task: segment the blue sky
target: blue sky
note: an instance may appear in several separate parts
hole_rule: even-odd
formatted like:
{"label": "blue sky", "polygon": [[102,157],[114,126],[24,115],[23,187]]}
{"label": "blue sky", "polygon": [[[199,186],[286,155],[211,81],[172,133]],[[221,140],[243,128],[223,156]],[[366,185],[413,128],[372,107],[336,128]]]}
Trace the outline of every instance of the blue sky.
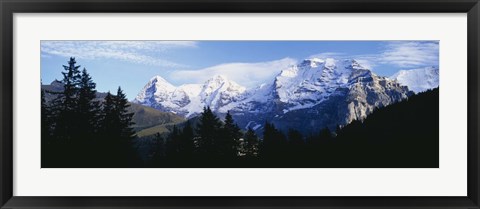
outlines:
{"label": "blue sky", "polygon": [[399,70],[412,69],[430,66],[438,66],[439,52],[439,43],[435,41],[41,41],[41,71],[42,83],[47,84],[56,79],[61,79],[63,67],[70,57],[76,57],[77,64],[86,68],[97,84],[97,90],[103,92],[110,91],[115,92],[118,85],[122,87],[131,101],[152,76],[160,75],[173,84],[178,85],[189,83],[201,83],[215,74],[222,74],[242,85],[252,87],[268,81],[283,69],[306,58],[317,57],[322,58],[355,59],[381,76],[390,76]]}

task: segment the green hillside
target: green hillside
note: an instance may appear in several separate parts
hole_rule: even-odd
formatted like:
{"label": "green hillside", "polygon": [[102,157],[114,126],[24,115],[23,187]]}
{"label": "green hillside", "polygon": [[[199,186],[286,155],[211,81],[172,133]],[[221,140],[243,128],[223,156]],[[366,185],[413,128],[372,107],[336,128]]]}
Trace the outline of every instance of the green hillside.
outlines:
{"label": "green hillside", "polygon": [[137,133],[138,136],[141,137],[152,135],[158,132],[163,133],[168,130],[164,127],[166,126],[176,124],[185,121],[183,117],[170,113],[160,111],[153,108],[133,103],[130,104],[129,110],[134,113],[133,120],[136,123],[133,127]]}

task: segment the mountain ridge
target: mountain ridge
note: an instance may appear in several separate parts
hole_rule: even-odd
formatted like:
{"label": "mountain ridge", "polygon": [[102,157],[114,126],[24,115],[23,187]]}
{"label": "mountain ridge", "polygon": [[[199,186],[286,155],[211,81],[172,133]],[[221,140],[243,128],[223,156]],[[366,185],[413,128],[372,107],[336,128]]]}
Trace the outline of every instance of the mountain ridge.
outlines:
{"label": "mountain ridge", "polygon": [[[149,82],[132,102],[152,107],[163,111],[172,112],[190,118],[199,114],[205,106],[209,106],[220,118],[230,111],[241,128],[254,128],[259,132],[266,120],[283,129],[298,128],[304,132],[310,132],[319,127],[333,128],[347,124],[354,120],[360,120],[364,118],[375,109],[403,100],[414,94],[407,86],[403,85],[395,79],[379,76],[353,59],[338,60],[331,58],[322,59],[318,58],[311,58],[281,70],[271,82],[263,84],[255,88],[248,89],[221,75],[216,75],[201,84],[187,84],[177,87],[165,84],[167,88],[162,88],[163,84],[158,86]],[[191,89],[187,92],[182,87],[188,85]],[[154,77],[161,81],[169,84],[165,79]],[[162,90],[147,92],[158,88]]]}

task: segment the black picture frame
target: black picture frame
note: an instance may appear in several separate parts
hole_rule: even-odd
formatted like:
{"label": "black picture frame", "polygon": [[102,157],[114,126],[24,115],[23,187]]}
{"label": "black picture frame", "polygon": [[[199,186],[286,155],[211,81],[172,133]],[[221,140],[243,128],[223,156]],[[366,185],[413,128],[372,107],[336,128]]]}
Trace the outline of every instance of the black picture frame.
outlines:
{"label": "black picture frame", "polygon": [[[228,1],[212,0],[83,0],[0,0],[1,18],[1,51],[0,62],[1,66],[0,81],[0,116],[1,120],[0,137],[0,205],[4,208],[187,208],[310,208],[436,208],[479,208],[479,130],[478,126],[479,112],[479,66],[480,54],[479,35],[480,5],[478,0],[352,0],[232,0]],[[13,196],[13,153],[12,149],[13,137],[13,39],[13,13],[130,13],[198,13],[202,12],[225,13],[256,13],[260,12],[273,13],[287,12],[298,13],[418,13],[468,13],[468,19],[468,163],[468,195],[464,197],[310,197],[29,197]]]}

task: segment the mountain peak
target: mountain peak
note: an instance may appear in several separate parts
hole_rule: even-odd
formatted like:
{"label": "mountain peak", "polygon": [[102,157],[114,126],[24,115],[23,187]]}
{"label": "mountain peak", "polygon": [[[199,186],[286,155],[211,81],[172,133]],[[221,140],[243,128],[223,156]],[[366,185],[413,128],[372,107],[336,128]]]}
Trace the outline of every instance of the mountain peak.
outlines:
{"label": "mountain peak", "polygon": [[154,83],[152,82],[158,83],[156,82],[165,83],[169,83],[169,82],[159,75],[157,75],[153,77],[150,79],[150,82]]}
{"label": "mountain peak", "polygon": [[344,66],[343,68],[348,70],[351,71],[361,70],[362,71],[370,71],[370,69],[362,65],[361,63],[354,59],[345,59],[341,62],[339,63]]}
{"label": "mountain peak", "polygon": [[225,83],[229,82],[229,80],[226,76],[222,75],[216,75],[205,81],[204,86],[207,87],[211,87],[216,88],[224,84]]}
{"label": "mountain peak", "polygon": [[53,81],[52,81],[50,85],[55,86],[63,86],[63,83],[60,81],[56,79]]}
{"label": "mountain peak", "polygon": [[325,68],[327,68],[332,69],[336,67],[336,60],[333,58],[329,58],[325,59]]}
{"label": "mountain peak", "polygon": [[317,67],[322,63],[326,62],[325,61],[325,60],[318,58],[307,58],[309,59],[305,59],[298,65],[301,66],[308,66],[312,68]]}
{"label": "mountain peak", "polygon": [[228,79],[226,76],[222,75],[216,75],[211,78],[211,79],[215,81],[227,81]]}
{"label": "mountain peak", "polygon": [[176,87],[162,77],[158,75],[152,78],[147,85],[148,86],[153,87],[154,85],[156,89],[162,89],[168,91],[172,90],[172,89],[176,88]]}

